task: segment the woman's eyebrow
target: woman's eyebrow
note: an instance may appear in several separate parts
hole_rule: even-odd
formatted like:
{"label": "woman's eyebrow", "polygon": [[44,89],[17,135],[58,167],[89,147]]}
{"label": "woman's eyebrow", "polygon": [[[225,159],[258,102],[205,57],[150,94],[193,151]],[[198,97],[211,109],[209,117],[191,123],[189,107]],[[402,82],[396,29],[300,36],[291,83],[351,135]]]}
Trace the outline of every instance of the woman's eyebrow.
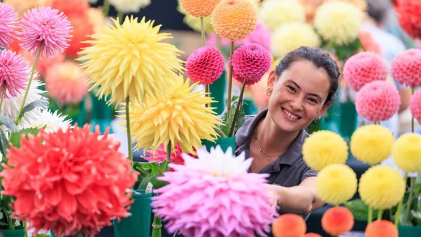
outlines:
{"label": "woman's eyebrow", "polygon": [[[291,82],[292,83],[299,89],[301,89],[301,87],[294,81],[290,79],[288,80],[287,81],[287,82]],[[322,100],[321,96],[317,94],[313,93],[309,93],[309,95],[317,97],[319,100]]]}

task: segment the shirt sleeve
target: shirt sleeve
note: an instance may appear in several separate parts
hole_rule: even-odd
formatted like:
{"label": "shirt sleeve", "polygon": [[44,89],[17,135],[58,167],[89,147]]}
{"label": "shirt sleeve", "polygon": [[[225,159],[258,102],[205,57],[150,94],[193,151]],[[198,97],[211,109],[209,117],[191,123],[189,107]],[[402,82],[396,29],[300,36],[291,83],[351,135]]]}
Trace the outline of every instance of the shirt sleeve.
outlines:
{"label": "shirt sleeve", "polygon": [[306,166],[302,174],[301,180],[300,182],[304,181],[307,178],[312,177],[316,177],[317,175],[317,171],[314,170],[305,165]]}

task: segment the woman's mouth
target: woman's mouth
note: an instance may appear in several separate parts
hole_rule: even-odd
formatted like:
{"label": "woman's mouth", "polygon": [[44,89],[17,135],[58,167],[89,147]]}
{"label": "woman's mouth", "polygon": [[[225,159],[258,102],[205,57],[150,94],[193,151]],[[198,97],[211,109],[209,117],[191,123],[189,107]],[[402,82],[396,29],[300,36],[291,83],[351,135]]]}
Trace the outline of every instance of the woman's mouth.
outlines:
{"label": "woman's mouth", "polygon": [[292,121],[296,121],[300,119],[301,119],[301,117],[283,108],[282,109],[283,113],[287,119],[288,119]]}

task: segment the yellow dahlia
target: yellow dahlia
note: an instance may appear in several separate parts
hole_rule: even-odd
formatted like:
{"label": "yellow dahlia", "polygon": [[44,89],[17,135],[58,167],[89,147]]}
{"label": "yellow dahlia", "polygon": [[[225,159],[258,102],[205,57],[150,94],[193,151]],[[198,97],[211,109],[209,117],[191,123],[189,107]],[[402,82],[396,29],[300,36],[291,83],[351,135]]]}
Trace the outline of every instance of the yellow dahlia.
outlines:
{"label": "yellow dahlia", "polygon": [[180,0],[180,3],[189,15],[196,17],[205,17],[210,15],[215,7],[221,0],[205,0],[207,1],[199,0]]}
{"label": "yellow dahlia", "polygon": [[[154,153],[161,144],[167,144],[171,141],[172,151],[178,142],[183,152],[188,153],[194,153],[193,147],[197,148],[201,147],[201,139],[212,141],[216,140],[217,134],[214,128],[219,124],[218,119],[211,107],[205,107],[205,104],[209,104],[214,101],[209,97],[205,97],[203,91],[192,91],[196,84],[190,85],[190,80],[184,81],[181,75],[174,80],[174,85],[166,91],[165,95],[154,99],[148,98],[147,103],[144,105],[137,103],[130,107],[130,124],[133,137],[133,142],[136,143],[136,149],[151,148]],[[126,125],[126,121],[121,124]],[[123,114],[122,118],[126,118]]]}
{"label": "yellow dahlia", "polygon": [[284,24],[279,28],[275,32],[272,37],[271,42],[272,51],[277,58],[282,58],[288,53],[302,46],[319,47],[320,45],[320,41],[319,37],[311,26],[308,24],[300,22],[293,22]]}
{"label": "yellow dahlia", "polygon": [[350,43],[358,38],[363,18],[363,12],[357,7],[353,4],[345,2],[335,1],[328,1],[320,6],[316,12],[314,20],[314,24],[318,32],[322,38],[330,43],[334,43],[338,45],[344,45]]}
{"label": "yellow dahlia", "polygon": [[383,165],[377,165],[368,169],[361,177],[359,184],[359,193],[363,201],[367,204],[375,209],[388,209],[396,205],[400,201],[404,194],[405,190],[405,183],[403,178],[396,169]]}
{"label": "yellow dahlia", "polygon": [[318,196],[325,202],[332,205],[338,205],[347,201],[353,197],[357,190],[357,185],[358,181],[355,172],[351,168],[344,164],[333,164],[324,168],[318,173],[316,181],[316,187]]}
{"label": "yellow dahlia", "polygon": [[405,134],[398,138],[394,145],[392,149],[392,155],[395,163],[398,167],[406,172],[421,172],[421,134],[409,133],[409,134]]}
{"label": "yellow dahlia", "polygon": [[[306,15],[305,10],[299,2],[295,0],[281,0],[283,1],[275,0],[267,0],[262,3],[259,13],[259,17],[264,23],[268,28],[269,30],[274,31],[278,28],[283,24],[293,22],[304,22],[306,19]],[[279,43],[284,43],[283,41]]]}
{"label": "yellow dahlia", "polygon": [[140,103],[144,103],[147,96],[155,99],[163,95],[166,87],[170,86],[173,83],[171,79],[176,77],[178,72],[182,71],[182,61],[177,57],[180,52],[175,46],[161,41],[171,38],[171,35],[166,33],[159,33],[160,26],[153,26],[154,21],[147,21],[143,18],[140,22],[132,16],[131,18],[127,17],[122,25],[112,18],[114,26],[104,26],[100,31],[100,33],[92,35],[93,40],[86,41],[92,45],[80,51],[81,56],[78,60],[82,62],[82,65],[89,80],[92,85],[91,89],[99,86],[97,94],[99,97],[111,95],[109,102],[119,105],[125,101],[127,97]]}
{"label": "yellow dahlia", "polygon": [[394,136],[392,132],[384,126],[378,125],[367,125],[359,128],[354,132],[351,138],[350,147],[351,151],[355,158],[361,161],[372,165],[380,163],[391,155],[392,149],[394,142]]}
{"label": "yellow dahlia", "polygon": [[330,131],[317,131],[310,135],[305,141],[303,145],[303,158],[307,165],[313,169],[317,170],[321,170],[325,167],[332,164],[343,164],[346,162],[348,155],[348,147],[346,141],[339,135]]}
{"label": "yellow dahlia", "polygon": [[[177,8],[179,12],[183,14],[184,16],[184,20],[183,18],[184,23],[188,25],[189,27],[198,32],[202,31],[201,30],[201,20],[199,17],[195,17],[188,14],[183,8],[181,4],[179,4]],[[203,18],[204,26],[204,30],[206,34],[214,33],[213,32],[213,28],[211,24],[211,17],[209,16]]]}

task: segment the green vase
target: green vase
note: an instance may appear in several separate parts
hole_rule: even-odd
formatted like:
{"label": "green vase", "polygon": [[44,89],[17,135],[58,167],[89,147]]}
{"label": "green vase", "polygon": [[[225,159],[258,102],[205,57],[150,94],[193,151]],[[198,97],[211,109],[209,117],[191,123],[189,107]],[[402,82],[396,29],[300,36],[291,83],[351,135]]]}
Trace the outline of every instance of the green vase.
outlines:
{"label": "green vase", "polygon": [[222,114],[225,108],[225,93],[227,80],[226,79],[226,73],[224,70],[223,72],[219,79],[217,79],[214,83],[209,86],[210,90],[211,96],[215,102],[211,104],[212,107],[216,109],[213,110],[218,114]]}
{"label": "green vase", "polygon": [[13,230],[1,230],[2,233],[4,237],[23,237],[25,233],[25,230],[23,229],[17,229]]}
{"label": "green vase", "polygon": [[137,191],[133,196],[134,201],[131,206],[130,210],[131,216],[127,218],[122,218],[119,223],[117,220],[113,220],[114,226],[114,233],[115,237],[127,237],[142,236],[148,237],[150,233],[151,227],[151,213],[152,215],[151,201],[152,193],[145,193],[145,191]]}
{"label": "green vase", "polygon": [[110,129],[109,133],[113,132],[111,128],[111,123],[113,115],[113,107],[108,105],[104,98],[100,99],[94,95],[90,94],[92,103],[91,118],[90,125],[91,123],[91,131],[95,130],[95,126],[98,125],[102,134],[103,134],[108,126]]}
{"label": "green vase", "polygon": [[202,141],[202,145],[205,146],[208,151],[213,147],[213,148],[219,145],[224,152],[226,152],[229,147],[231,147],[231,150],[234,155],[235,151],[235,136],[233,137],[223,138],[219,138],[214,141],[216,142],[212,142],[207,140]]}
{"label": "green vase", "polygon": [[420,237],[421,235],[421,226],[398,226],[399,236],[406,237]]}

